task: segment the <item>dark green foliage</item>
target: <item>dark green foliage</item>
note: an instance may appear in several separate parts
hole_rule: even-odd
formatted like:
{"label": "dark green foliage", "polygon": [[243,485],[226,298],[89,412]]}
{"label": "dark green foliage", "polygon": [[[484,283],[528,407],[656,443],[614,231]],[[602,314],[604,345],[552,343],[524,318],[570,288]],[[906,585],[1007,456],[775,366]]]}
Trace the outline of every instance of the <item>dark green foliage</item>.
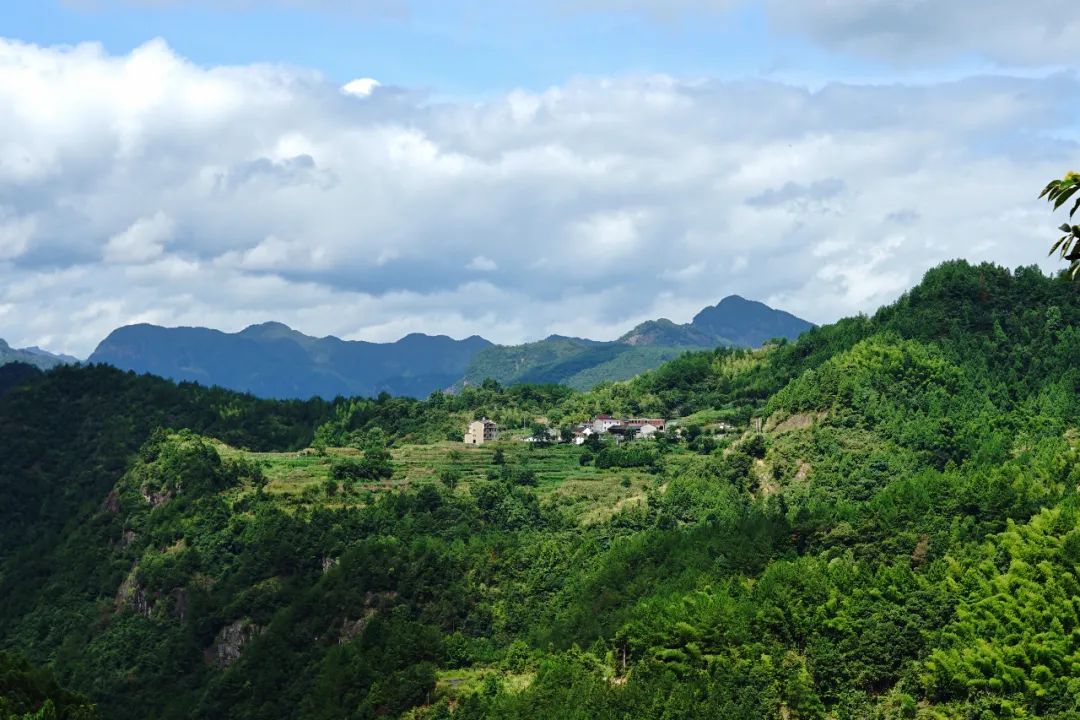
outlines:
{"label": "dark green foliage", "polygon": [[0,720],[98,720],[100,716],[95,706],[84,697],[62,689],[50,672],[35,668],[23,659],[8,653],[0,652]]}
{"label": "dark green foliage", "polygon": [[655,447],[645,442],[628,442],[623,444],[604,447],[596,456],[594,461],[596,466],[600,468],[606,468],[619,467],[623,468],[646,467],[656,467],[659,457]]}
{"label": "dark green foliage", "polygon": [[320,401],[280,403],[197,386],[179,386],[156,378],[140,377],[109,368],[62,366],[42,376],[39,382],[24,385],[0,400],[0,447],[4,447],[5,461],[0,464],[0,495],[5,506],[4,522],[0,523],[0,560],[17,549],[26,549],[39,539],[47,542],[50,535],[72,518],[101,502],[124,470],[130,458],[157,427],[187,428],[237,446],[258,449],[303,447],[310,440],[313,426],[328,413],[328,406]]}
{"label": "dark green foliage", "polygon": [[14,362],[0,365],[0,397],[7,394],[21,384],[40,375],[41,371],[33,365],[21,362]]}

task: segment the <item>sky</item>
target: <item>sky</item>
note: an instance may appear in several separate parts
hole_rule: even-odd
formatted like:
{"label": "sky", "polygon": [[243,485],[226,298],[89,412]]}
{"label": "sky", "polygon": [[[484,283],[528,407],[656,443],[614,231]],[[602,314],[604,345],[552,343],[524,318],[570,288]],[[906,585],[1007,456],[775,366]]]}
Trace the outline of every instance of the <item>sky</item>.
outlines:
{"label": "sky", "polygon": [[1048,180],[1080,165],[1080,18],[1064,0],[815,0],[266,0],[6,0],[0,8],[0,339],[85,357],[113,328],[137,322],[206,326],[231,331],[273,319],[312,335],[388,342],[416,331],[515,343],[560,334],[611,340],[646,318],[687,322],[699,309],[735,292],[821,323],[890,303],[937,263],[953,258],[1058,269],[1045,254],[1063,218],[1035,197]]}

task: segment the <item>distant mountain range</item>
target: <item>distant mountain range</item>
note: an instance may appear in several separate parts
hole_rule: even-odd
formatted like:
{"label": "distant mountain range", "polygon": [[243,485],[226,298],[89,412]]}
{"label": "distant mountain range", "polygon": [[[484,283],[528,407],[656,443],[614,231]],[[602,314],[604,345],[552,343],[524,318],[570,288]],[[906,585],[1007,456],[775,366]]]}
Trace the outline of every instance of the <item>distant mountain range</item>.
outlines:
{"label": "distant mountain range", "polygon": [[737,296],[729,296],[716,305],[701,310],[690,323],[680,325],[666,319],[644,322],[613,342],[557,336],[518,346],[498,346],[476,335],[459,341],[445,336],[411,334],[392,344],[310,337],[275,321],[251,326],[237,333],[191,327],[168,328],[145,324],[120,327],[103,340],[86,362],[108,364],[127,370],[244,391],[263,397],[285,398],[392,395],[425,396],[437,390],[479,383],[488,377],[507,385],[524,382],[565,384],[581,389],[606,381],[625,379],[654,368],[688,350],[724,346],[754,347],[777,337],[793,339],[813,325],[792,315]]}
{"label": "distant mountain range", "polygon": [[0,366],[15,363],[24,363],[42,369],[49,369],[64,364],[74,364],[80,361],[76,358],[66,355],[54,354],[36,347],[32,347],[19,349],[13,348],[5,341],[0,338]]}
{"label": "distant mountain range", "polygon": [[688,324],[677,324],[665,318],[642,323],[615,341],[604,342],[553,335],[542,341],[514,346],[490,346],[477,353],[466,370],[465,381],[474,384],[491,377],[503,384],[554,382],[584,390],[604,381],[624,380],[656,367],[686,351],[722,346],[757,347],[774,338],[793,339],[814,325],[789,313],[771,308],[762,303],[731,294],[716,305],[704,308]]}
{"label": "distant mountain range", "polygon": [[112,332],[88,359],[88,363],[105,363],[124,369],[249,392],[262,397],[293,398],[352,396],[373,396],[385,391],[394,395],[425,396],[435,390],[447,388],[460,379],[473,355],[492,344],[479,336],[457,341],[448,337],[411,334],[393,343],[346,341],[335,337],[313,338],[279,323],[270,322],[251,326],[237,333],[191,327],[167,328],[145,324],[122,327]]}

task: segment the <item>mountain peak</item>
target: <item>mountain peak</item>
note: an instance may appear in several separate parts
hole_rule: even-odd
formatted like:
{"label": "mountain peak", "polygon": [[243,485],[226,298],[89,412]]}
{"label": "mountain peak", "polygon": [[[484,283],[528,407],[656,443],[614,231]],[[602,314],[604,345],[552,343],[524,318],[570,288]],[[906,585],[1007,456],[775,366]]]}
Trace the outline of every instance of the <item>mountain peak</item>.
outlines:
{"label": "mountain peak", "polygon": [[775,337],[793,338],[814,326],[786,312],[774,309],[763,303],[732,294],[725,297],[715,305],[704,308],[687,324],[677,324],[666,318],[643,322],[618,339],[619,343],[635,346],[715,347],[721,345],[756,347]]}
{"label": "mountain peak", "polygon": [[249,325],[237,334],[247,336],[255,335],[262,336],[281,335],[302,334],[283,323],[275,321],[266,321],[266,322]]}
{"label": "mountain peak", "polygon": [[717,338],[724,338],[732,344],[741,346],[756,347],[773,338],[784,337],[792,339],[815,326],[788,312],[775,309],[761,302],[747,299],[737,295],[729,295],[715,305],[704,308],[692,319],[690,325],[700,331]]}
{"label": "mountain peak", "polygon": [[292,331],[292,328],[282,322],[276,321],[265,321],[265,322],[253,324],[249,326],[243,331],[260,329],[265,330],[269,330],[273,329],[280,330]]}

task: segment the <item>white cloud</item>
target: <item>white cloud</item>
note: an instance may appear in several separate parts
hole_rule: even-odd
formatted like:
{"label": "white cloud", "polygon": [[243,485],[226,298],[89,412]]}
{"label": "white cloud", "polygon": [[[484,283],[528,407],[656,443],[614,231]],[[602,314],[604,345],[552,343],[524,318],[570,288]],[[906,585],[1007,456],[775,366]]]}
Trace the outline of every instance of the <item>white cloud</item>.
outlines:
{"label": "white cloud", "polygon": [[466,266],[466,269],[483,272],[491,272],[497,270],[498,267],[495,261],[483,255],[478,255],[471,260]]}
{"label": "white cloud", "polygon": [[0,261],[16,259],[26,252],[37,228],[37,220],[32,217],[24,217],[6,218],[0,211]]}
{"label": "white cloud", "polygon": [[168,215],[159,211],[152,216],[141,218],[121,232],[109,238],[104,247],[102,257],[107,263],[122,263],[133,264],[144,263],[159,257],[164,253],[166,243],[172,239],[175,228],[174,223]]}
{"label": "white cloud", "polygon": [[371,95],[373,91],[381,85],[378,81],[372,78],[359,78],[351,81],[342,86],[341,90],[344,94],[359,97],[366,97]]}
{"label": "white cloud", "polygon": [[359,103],[316,72],[273,66],[197,67],[156,40],[126,55],[110,55],[97,45],[50,49],[0,40],[0,198],[0,296],[6,339],[20,345],[55,337],[56,349],[85,355],[115,326],[136,321],[236,328],[274,318],[310,333],[386,341],[415,330],[514,342],[558,333],[609,338],[657,312],[679,322],[731,292],[768,300],[819,323],[890,300],[932,264],[957,255],[1017,264],[1040,261],[1059,221],[1034,196],[1077,147],[1070,112],[1080,100],[1080,87],[1070,75],[1039,78],[986,77],[939,85],[828,85],[820,90],[763,81],[722,82],[665,77],[580,78],[541,92],[518,91],[479,102],[432,102],[403,90],[375,92]]}

